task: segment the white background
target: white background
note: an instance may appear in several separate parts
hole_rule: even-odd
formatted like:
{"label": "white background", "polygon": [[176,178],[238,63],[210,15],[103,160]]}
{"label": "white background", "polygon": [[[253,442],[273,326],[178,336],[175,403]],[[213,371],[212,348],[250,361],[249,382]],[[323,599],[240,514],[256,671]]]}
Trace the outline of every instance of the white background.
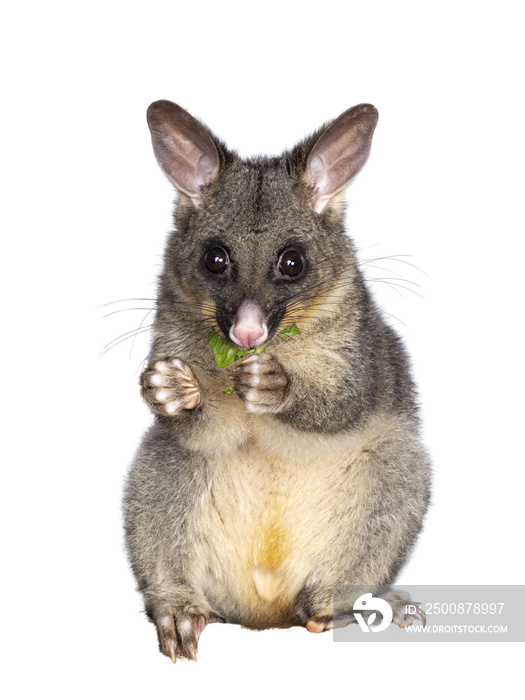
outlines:
{"label": "white background", "polygon": [[2,678],[7,698],[286,697],[418,697],[515,696],[522,644],[333,644],[331,634],[313,635],[302,629],[256,633],[233,626],[211,626],[202,635],[198,663],[172,663],[157,652],[154,628],[146,622],[123,551],[120,508],[121,486],[141,434],[151,420],[136,387],[139,369],[147,350],[147,334],[98,356],[106,343],[139,325],[146,311],[129,311],[102,318],[110,310],[147,304],[101,305],[125,298],[152,298],[171,217],[172,190],[155,163],[145,119],[147,104],[163,97],[180,103],[243,155],[279,152],[354,104],[372,101],[381,113],[369,163],[348,192],[348,228],[361,249],[362,258],[406,256],[381,263],[392,272],[364,266],[368,277],[402,277],[419,295],[376,281],[373,290],[408,345],[420,390],[426,440],[436,467],[433,505],[414,555],[398,581],[410,584],[523,584],[523,360],[522,321],[524,116],[522,30],[518,2],[267,2],[256,5],[226,1],[218,3],[147,2],[21,3],[3,13],[1,118],[3,343],[2,576]]}

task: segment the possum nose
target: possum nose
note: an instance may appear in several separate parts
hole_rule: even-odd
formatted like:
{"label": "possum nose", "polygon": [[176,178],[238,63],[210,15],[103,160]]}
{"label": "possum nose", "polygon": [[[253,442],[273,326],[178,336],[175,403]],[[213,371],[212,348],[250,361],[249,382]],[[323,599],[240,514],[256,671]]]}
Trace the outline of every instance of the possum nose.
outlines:
{"label": "possum nose", "polygon": [[236,344],[247,349],[261,346],[266,340],[268,336],[268,328],[262,310],[253,302],[246,301],[242,303],[237,312],[234,323],[230,329],[230,339]]}
{"label": "possum nose", "polygon": [[248,349],[260,346],[264,341],[267,336],[267,333],[263,327],[250,325],[240,326],[237,325],[230,330],[230,337],[234,343]]}

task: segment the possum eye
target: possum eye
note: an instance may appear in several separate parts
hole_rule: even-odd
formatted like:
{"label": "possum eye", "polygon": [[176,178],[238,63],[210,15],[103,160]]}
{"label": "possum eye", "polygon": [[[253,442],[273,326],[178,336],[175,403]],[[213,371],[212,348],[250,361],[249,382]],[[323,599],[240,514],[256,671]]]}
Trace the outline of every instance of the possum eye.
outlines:
{"label": "possum eye", "polygon": [[304,269],[304,259],[300,252],[294,249],[288,249],[282,253],[279,259],[278,268],[281,275],[286,277],[293,278],[300,276]]}
{"label": "possum eye", "polygon": [[217,275],[222,275],[228,270],[229,264],[229,257],[227,252],[222,247],[215,246],[207,251],[204,258],[204,262],[207,270],[211,273]]}

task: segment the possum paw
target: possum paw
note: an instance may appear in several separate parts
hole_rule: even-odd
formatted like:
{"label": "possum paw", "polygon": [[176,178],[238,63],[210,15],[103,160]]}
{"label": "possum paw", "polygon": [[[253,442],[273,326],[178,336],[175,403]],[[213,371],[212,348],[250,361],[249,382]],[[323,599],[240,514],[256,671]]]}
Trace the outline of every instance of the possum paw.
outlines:
{"label": "possum paw", "polygon": [[214,612],[205,612],[196,606],[192,606],[172,614],[164,614],[157,619],[156,623],[160,652],[169,657],[175,663],[178,658],[185,658],[196,661],[199,638],[206,625],[213,622],[225,622],[224,618]]}
{"label": "possum paw", "polygon": [[[409,595],[399,592],[392,592],[384,597],[384,602],[388,602],[392,612],[391,623],[396,624],[402,628],[409,627],[417,620],[426,625],[426,617],[419,604],[411,601]],[[310,618],[306,624],[306,629],[311,632],[318,633],[328,630],[344,627],[357,622],[354,612],[350,612],[333,615],[329,614],[320,614]],[[384,615],[378,610],[367,610],[359,609],[359,613],[366,624],[373,626],[381,624]]]}
{"label": "possum paw", "polygon": [[166,416],[173,416],[184,410],[189,410],[195,408],[201,400],[201,390],[193,373],[189,366],[177,357],[164,361],[158,362],[151,368],[146,369],[141,376],[142,396],[151,409],[156,413]]}
{"label": "possum paw", "polygon": [[[350,624],[357,624],[357,620],[352,612],[338,615],[321,614],[310,618],[306,624],[306,628],[309,632],[316,633],[320,633],[325,631],[348,626]],[[371,612],[363,612],[363,616],[366,622]],[[372,624],[379,624],[380,620],[377,621]]]}
{"label": "possum paw", "polygon": [[253,413],[276,413],[283,403],[288,381],[283,369],[269,354],[255,354],[246,356],[236,369],[233,378],[236,390],[245,403],[247,411]]}
{"label": "possum paw", "polygon": [[426,617],[424,612],[419,606],[419,604],[412,601],[407,597],[406,598],[399,594],[395,594],[392,596],[386,598],[392,609],[393,615],[392,622],[402,628],[409,627],[417,620],[422,622],[424,627],[426,625]]}
{"label": "possum paw", "polygon": [[[392,624],[395,624],[402,628],[409,627],[417,620],[423,623],[423,626],[426,626],[426,617],[423,611],[419,606],[419,604],[412,601],[409,593],[401,591],[390,591],[383,596],[384,600],[388,603],[392,611]],[[378,622],[382,620],[382,615],[378,612]]]}

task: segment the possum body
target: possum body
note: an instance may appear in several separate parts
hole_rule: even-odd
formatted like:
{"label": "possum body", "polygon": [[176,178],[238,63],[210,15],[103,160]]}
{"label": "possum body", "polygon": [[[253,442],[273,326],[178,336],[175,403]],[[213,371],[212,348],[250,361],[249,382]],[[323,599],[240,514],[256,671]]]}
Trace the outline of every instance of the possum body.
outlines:
{"label": "possum body", "polygon": [[[156,158],[179,192],[175,228],[168,241],[158,294],[152,351],[141,380],[142,394],[156,418],[142,442],[129,475],[124,498],[126,537],[130,560],[150,618],[157,627],[160,650],[172,658],[195,658],[198,639],[207,622],[224,621],[260,629],[301,624],[314,633],[353,621],[351,598],[343,615],[333,615],[333,586],[363,585],[370,590],[385,590],[405,561],[420,530],[429,499],[430,465],[420,440],[415,393],[403,345],[375,307],[360,272],[352,242],[344,232],[342,192],[367,160],[378,113],[369,105],[358,105],[279,158],[240,160],[188,113],[168,101],[152,104],[148,116]],[[208,339],[211,333],[230,340],[239,348],[259,350],[220,370],[215,364]],[[406,601],[390,596],[397,624],[411,624],[402,609]],[[301,334],[278,337],[292,323]]]}

